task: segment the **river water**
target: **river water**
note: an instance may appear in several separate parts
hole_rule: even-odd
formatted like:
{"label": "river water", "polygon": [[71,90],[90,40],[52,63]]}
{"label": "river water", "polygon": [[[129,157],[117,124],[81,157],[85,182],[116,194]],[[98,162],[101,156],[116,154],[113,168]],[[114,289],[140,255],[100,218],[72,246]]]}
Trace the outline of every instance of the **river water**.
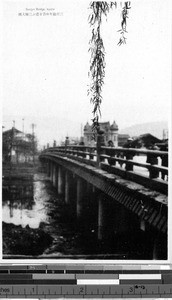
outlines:
{"label": "river water", "polygon": [[98,241],[97,236],[97,220],[93,217],[91,220],[91,214],[87,223],[81,224],[77,222],[75,212],[72,213],[71,207],[66,205],[63,198],[58,195],[56,190],[45,174],[36,172],[32,177],[25,179],[21,179],[5,178],[3,185],[3,199],[2,203],[3,211],[3,254],[4,258],[14,257],[16,255],[28,258],[34,257],[61,258],[92,258],[115,259],[147,259],[145,252],[147,242],[145,242],[147,237],[143,236],[140,230],[133,235],[128,233],[124,236],[119,236],[114,240],[106,239],[108,240]]}
{"label": "river water", "polygon": [[[31,228],[39,228],[41,222],[48,223],[48,203],[50,196],[45,188],[46,184],[46,176],[41,174],[35,174],[33,178],[24,182],[19,180],[14,182],[12,180],[11,185],[16,192],[14,199],[5,196],[3,200],[3,221],[7,223],[11,223],[15,225],[21,225],[24,229],[27,225]],[[21,194],[21,189],[23,186],[22,192]]]}
{"label": "river water", "polygon": [[[41,173],[36,173],[33,177],[25,180],[19,179],[4,180],[3,191],[3,200],[2,204],[3,208],[3,255],[8,258],[11,255],[24,255],[28,256],[37,255],[41,255],[47,257],[82,257],[102,255],[109,256],[113,250],[107,249],[101,241],[101,243],[97,242],[96,233],[96,224],[92,224],[86,228],[81,226],[76,221],[76,216],[71,214],[71,210],[64,202],[63,197],[58,196],[56,190],[45,174]],[[122,258],[122,254],[116,256]]]}

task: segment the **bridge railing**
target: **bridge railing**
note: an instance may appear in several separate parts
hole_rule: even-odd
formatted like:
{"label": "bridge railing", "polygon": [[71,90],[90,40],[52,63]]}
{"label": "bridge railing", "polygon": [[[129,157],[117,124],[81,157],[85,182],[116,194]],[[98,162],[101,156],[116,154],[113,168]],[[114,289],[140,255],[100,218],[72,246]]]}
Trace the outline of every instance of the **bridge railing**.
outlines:
{"label": "bridge railing", "polygon": [[160,174],[159,173],[163,174],[162,178],[164,179],[162,180],[167,180],[168,176],[168,152],[164,151],[150,150],[129,148],[119,148],[113,149],[106,147],[101,147],[103,154],[100,154],[100,157],[101,161],[106,161],[110,166],[114,165],[114,166],[118,164],[121,168],[124,165],[125,170],[129,171],[133,171],[135,167],[137,167],[136,169],[138,172],[141,167],[140,172],[143,168],[149,172],[149,177],[152,178],[158,178]]}
{"label": "bridge railing", "polygon": [[43,153],[47,153],[56,154],[68,157],[79,161],[102,169],[106,171],[120,176],[124,178],[141,184],[145,186],[167,194],[168,188],[168,152],[164,151],[151,150],[130,148],[123,148],[105,147],[103,146],[99,148],[86,146],[62,146],[60,147],[55,147],[46,149]]}
{"label": "bridge railing", "polygon": [[58,153],[64,156],[65,155],[75,158],[76,159],[77,157],[79,161],[81,157],[82,158],[87,160],[86,161],[95,166],[97,165],[97,152],[96,147],[76,146],[59,146],[61,147],[57,147],[49,148],[43,151],[45,152],[50,151],[48,152]]}

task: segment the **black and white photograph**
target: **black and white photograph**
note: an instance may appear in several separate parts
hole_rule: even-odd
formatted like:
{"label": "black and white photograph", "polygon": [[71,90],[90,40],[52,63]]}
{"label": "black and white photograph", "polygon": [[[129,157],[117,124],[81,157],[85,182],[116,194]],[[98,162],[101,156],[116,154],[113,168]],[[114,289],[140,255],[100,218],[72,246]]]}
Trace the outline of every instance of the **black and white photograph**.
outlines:
{"label": "black and white photograph", "polygon": [[3,26],[2,47],[2,211],[2,255],[3,261],[12,260],[70,260],[128,262],[169,261],[169,231],[170,172],[171,84],[171,0],[118,1],[112,2],[108,1],[48,0],[2,0],[2,22]]}

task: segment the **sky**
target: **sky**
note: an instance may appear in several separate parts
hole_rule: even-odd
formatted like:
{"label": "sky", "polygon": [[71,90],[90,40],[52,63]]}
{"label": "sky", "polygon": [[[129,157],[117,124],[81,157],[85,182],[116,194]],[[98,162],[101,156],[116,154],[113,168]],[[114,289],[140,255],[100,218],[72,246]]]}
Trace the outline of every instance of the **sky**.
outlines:
{"label": "sky", "polygon": [[[2,51],[3,65],[2,77],[3,81],[2,98],[2,124],[6,130],[12,127],[14,119],[17,129],[31,132],[31,124],[35,124],[35,132],[41,145],[52,144],[54,140],[61,141],[68,135],[73,137],[81,135],[83,127],[87,122],[91,123],[93,109],[86,91],[90,82],[88,77],[90,52],[88,52],[92,29],[88,23],[89,7],[90,1],[72,0],[54,1],[38,0],[34,1],[22,0],[3,0],[3,47]],[[101,32],[104,42],[106,57],[105,83],[103,89],[103,99],[101,108],[102,116],[101,121],[116,121],[120,129],[145,122],[169,121],[171,113],[171,0],[132,0],[127,23],[127,44],[118,47],[121,12],[120,5],[109,13],[108,18],[103,20]],[[59,13],[55,16],[21,16],[20,13],[40,13],[42,8],[49,12]]]}

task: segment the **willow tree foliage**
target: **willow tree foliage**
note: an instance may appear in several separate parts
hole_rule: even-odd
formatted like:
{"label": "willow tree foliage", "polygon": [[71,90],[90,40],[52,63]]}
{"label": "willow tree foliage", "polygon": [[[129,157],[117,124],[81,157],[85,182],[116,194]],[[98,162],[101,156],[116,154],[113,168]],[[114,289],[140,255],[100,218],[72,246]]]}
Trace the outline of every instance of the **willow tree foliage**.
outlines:
{"label": "willow tree foliage", "polygon": [[[105,49],[101,32],[102,21],[105,16],[106,18],[108,14],[113,7],[117,8],[117,2],[94,1],[90,3],[90,7],[91,12],[89,16],[89,23],[92,29],[92,35],[89,43],[90,45],[89,50],[91,54],[89,76],[91,80],[90,86],[88,92],[90,96],[90,101],[93,105],[93,125],[92,123],[93,132],[96,133],[99,128],[99,119],[101,116],[102,91],[103,83],[104,85],[105,69]],[[127,1],[122,4],[120,2],[121,8],[121,27],[118,31],[120,35],[118,44],[119,46],[126,43],[126,37],[127,29],[126,31],[127,24],[128,12],[130,8],[130,2]]]}

